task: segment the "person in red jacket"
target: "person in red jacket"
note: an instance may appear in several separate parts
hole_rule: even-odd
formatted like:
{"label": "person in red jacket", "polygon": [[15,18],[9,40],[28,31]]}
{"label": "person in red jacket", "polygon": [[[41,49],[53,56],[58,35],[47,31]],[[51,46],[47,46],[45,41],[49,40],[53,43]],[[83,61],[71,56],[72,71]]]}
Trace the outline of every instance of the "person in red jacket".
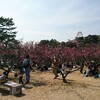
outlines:
{"label": "person in red jacket", "polygon": [[52,62],[52,66],[54,75],[55,75],[54,79],[56,79],[58,76],[58,72],[57,74],[59,63],[59,59],[58,61],[57,57],[54,56]]}

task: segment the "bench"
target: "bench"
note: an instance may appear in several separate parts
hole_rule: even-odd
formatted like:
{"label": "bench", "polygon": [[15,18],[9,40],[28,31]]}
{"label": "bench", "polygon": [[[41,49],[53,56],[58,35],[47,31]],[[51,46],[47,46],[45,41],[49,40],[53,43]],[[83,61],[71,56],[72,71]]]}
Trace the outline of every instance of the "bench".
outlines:
{"label": "bench", "polygon": [[6,90],[9,90],[10,94],[13,95],[21,94],[22,92],[22,85],[11,81],[8,81],[2,84],[3,86],[9,88]]}

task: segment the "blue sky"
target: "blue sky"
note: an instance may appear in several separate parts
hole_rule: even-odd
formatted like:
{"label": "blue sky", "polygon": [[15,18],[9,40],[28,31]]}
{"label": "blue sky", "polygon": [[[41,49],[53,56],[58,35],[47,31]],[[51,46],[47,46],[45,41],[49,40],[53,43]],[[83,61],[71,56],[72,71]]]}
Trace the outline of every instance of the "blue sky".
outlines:
{"label": "blue sky", "polygon": [[88,36],[86,35],[93,34],[100,35],[100,0],[0,0],[0,16],[2,16],[6,18],[13,18],[16,28],[17,27],[16,31],[18,31],[16,39],[23,39],[24,42],[29,41],[33,41],[38,42],[41,40],[46,40],[55,39],[59,41],[68,41],[68,39],[73,40],[71,39],[75,39],[77,32],[81,31],[83,34],[83,36]]}

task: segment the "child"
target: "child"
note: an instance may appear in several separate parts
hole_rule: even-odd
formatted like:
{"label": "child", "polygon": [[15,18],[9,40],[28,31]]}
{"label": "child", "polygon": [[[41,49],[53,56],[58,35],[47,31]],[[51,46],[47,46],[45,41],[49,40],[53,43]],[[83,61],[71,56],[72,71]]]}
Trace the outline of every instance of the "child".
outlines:
{"label": "child", "polygon": [[22,84],[23,87],[25,87],[23,80],[23,76],[25,72],[23,68],[22,67],[18,67],[18,70],[15,76],[16,78],[18,75],[19,79],[19,84]]}

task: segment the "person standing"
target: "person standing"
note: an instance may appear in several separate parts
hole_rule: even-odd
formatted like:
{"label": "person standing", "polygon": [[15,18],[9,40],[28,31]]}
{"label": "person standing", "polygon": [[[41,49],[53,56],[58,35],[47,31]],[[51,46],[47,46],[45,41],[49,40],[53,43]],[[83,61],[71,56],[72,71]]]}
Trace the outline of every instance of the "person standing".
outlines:
{"label": "person standing", "polygon": [[52,63],[53,72],[55,76],[54,78],[55,80],[58,76],[58,71],[59,61],[58,60],[54,55]]}
{"label": "person standing", "polygon": [[30,70],[32,66],[32,60],[31,60],[29,55],[26,55],[25,59],[23,61],[23,67],[25,68],[25,72],[26,80],[25,84],[29,84],[30,80]]}

